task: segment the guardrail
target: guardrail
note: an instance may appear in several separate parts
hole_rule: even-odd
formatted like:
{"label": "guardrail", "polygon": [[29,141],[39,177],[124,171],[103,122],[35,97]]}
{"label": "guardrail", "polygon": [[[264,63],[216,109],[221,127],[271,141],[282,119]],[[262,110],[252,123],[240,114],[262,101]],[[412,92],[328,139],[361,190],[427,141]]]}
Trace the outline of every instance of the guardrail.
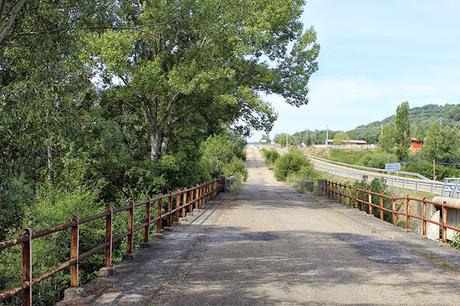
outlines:
{"label": "guardrail", "polygon": [[[330,181],[323,181],[324,183],[320,186],[320,190],[323,194],[348,206],[356,208],[366,212],[379,218],[383,221],[390,221],[393,225],[397,225],[400,216],[403,216],[406,229],[411,229],[411,220],[414,219],[422,221],[421,232],[423,238],[426,238],[427,232],[427,224],[433,224],[438,226],[441,234],[442,233],[442,242],[447,242],[447,229],[455,231],[458,235],[460,228],[448,224],[448,209],[457,209],[457,207],[450,205],[445,201],[441,204],[422,198],[423,199],[408,196],[402,197],[398,197],[390,196],[368,190],[358,188],[353,186]],[[442,219],[440,222],[430,219],[427,215],[429,205],[437,208],[441,208],[441,213]],[[422,206],[422,214],[418,215],[411,212],[411,202],[415,202]]]}
{"label": "guardrail", "polygon": [[[127,254],[133,253],[133,235],[137,232],[144,230],[143,242],[147,244],[152,224],[156,225],[156,233],[161,234],[163,219],[165,219],[166,226],[170,227],[174,222],[178,222],[180,217],[185,219],[187,212],[192,213],[194,209],[206,208],[208,201],[216,196],[222,188],[216,179],[191,188],[185,189],[164,195],[160,194],[154,199],[149,198],[143,201],[130,201],[128,206],[117,208],[108,207],[106,211],[93,215],[80,218],[74,216],[69,223],[57,225],[50,228],[35,232],[30,229],[25,229],[25,234],[19,238],[0,242],[0,251],[21,244],[22,248],[22,285],[0,292],[0,302],[17,294],[22,291],[22,305],[32,305],[32,286],[67,268],[70,268],[70,286],[76,288],[79,284],[79,263],[98,252],[104,251],[104,264],[106,268],[112,266],[112,247],[114,243],[127,237]],[[70,229],[70,256],[69,260],[38,276],[33,277],[32,264],[32,240],[66,230]],[[79,248],[79,225],[105,218],[105,242],[94,246],[80,255]],[[127,225],[127,232],[121,234],[116,237],[112,237],[112,226],[115,215],[128,212]],[[134,215],[137,207],[144,207],[144,223],[136,225]],[[152,203],[156,203],[157,214],[156,218],[151,216]]]}
{"label": "guardrail", "polygon": [[[326,159],[315,156],[309,155],[307,155],[309,158],[314,159],[328,163],[351,168],[374,172],[384,173],[385,174],[390,175],[391,172],[388,171],[384,169],[369,167],[357,165],[350,164]],[[430,179],[418,173],[405,171],[397,171],[398,174],[415,176],[422,180],[430,180]]]}
{"label": "guardrail", "polygon": [[[399,178],[390,176],[384,176],[376,174],[375,175],[369,174],[363,174],[366,176],[369,178],[384,178],[387,184],[395,187],[399,187],[408,189],[412,189],[418,191],[423,191],[428,192],[433,194],[437,194],[441,195],[445,187],[453,184],[441,182],[415,180],[403,177]],[[346,170],[330,169],[318,166],[314,166],[317,170],[339,176],[351,178],[359,180],[362,179],[363,175],[359,173],[347,171]]]}

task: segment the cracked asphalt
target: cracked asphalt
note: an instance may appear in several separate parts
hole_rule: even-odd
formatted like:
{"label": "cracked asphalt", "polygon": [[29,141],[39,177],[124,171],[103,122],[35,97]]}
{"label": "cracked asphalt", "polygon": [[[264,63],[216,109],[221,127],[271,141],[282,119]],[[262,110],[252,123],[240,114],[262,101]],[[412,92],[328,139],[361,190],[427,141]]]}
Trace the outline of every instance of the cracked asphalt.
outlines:
{"label": "cracked asphalt", "polygon": [[359,211],[319,196],[301,194],[274,179],[272,172],[266,167],[258,151],[248,147],[248,163],[249,177],[239,192],[221,195],[208,211],[202,211],[189,218],[187,224],[177,226],[173,231],[165,233],[163,239],[155,239],[148,247],[138,250],[133,259],[125,262],[113,269],[113,276],[97,278],[85,286],[79,295],[65,301],[61,305],[315,305],[460,305],[460,254],[457,250],[433,241],[423,240],[414,233],[402,230]]}

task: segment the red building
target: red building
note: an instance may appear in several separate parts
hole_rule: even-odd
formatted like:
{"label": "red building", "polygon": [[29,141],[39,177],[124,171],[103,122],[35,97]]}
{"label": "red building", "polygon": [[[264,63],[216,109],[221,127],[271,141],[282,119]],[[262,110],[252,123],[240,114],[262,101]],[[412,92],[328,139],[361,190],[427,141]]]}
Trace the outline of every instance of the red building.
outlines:
{"label": "red building", "polygon": [[421,140],[417,140],[418,139],[414,138],[415,137],[411,138],[411,142],[410,149],[412,152],[416,152],[421,150],[423,145],[423,141]]}

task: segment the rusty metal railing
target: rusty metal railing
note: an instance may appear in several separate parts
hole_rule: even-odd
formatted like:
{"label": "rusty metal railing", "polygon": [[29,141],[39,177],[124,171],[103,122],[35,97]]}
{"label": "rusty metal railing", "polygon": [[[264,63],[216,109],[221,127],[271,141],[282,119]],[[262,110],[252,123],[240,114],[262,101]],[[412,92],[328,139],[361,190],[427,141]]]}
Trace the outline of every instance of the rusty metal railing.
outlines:
{"label": "rusty metal railing", "polygon": [[[28,228],[22,236],[16,239],[0,242],[0,251],[18,245],[22,245],[22,285],[0,292],[0,302],[17,294],[22,291],[22,305],[32,305],[32,286],[67,268],[70,270],[70,287],[79,287],[79,263],[99,252],[104,251],[104,267],[112,267],[112,247],[114,243],[127,237],[127,254],[133,253],[133,240],[134,234],[142,230],[144,231],[143,242],[147,244],[152,224],[156,225],[156,233],[160,234],[162,230],[162,225],[164,218],[167,227],[171,227],[173,222],[178,222],[180,217],[185,218],[188,213],[192,213],[194,209],[206,209],[208,201],[218,195],[222,186],[215,179],[194,187],[188,188],[164,195],[160,194],[155,198],[148,198],[142,201],[129,201],[128,206],[117,208],[108,207],[105,211],[98,214],[79,218],[75,215],[69,223],[59,225],[35,232]],[[32,264],[32,240],[51,235],[51,234],[70,229],[70,256],[69,260],[57,266],[38,276],[33,277]],[[105,218],[105,242],[96,245],[83,253],[79,253],[79,226],[91,222]],[[124,212],[128,212],[127,225],[127,231],[115,237],[112,236],[112,224],[114,216]],[[134,212],[136,207],[145,207],[144,222],[138,225],[135,224]],[[151,216],[152,203],[156,203],[157,213],[156,217]]]}
{"label": "rusty metal railing", "polygon": [[[447,229],[460,233],[460,228],[448,224],[448,209],[458,209],[457,207],[450,205],[445,201],[441,204],[429,200],[425,198],[417,198],[408,196],[402,197],[396,197],[383,194],[345,184],[330,181],[326,181],[325,187],[322,191],[330,198],[338,201],[347,205],[364,211],[375,216],[374,209],[378,209],[378,218],[385,222],[385,212],[389,213],[392,225],[397,225],[400,215],[405,222],[405,229],[411,229],[411,219],[421,220],[421,233],[423,238],[427,237],[427,224],[433,224],[438,226],[441,234],[442,233],[442,242],[447,242]],[[433,207],[441,209],[441,215],[440,222],[429,218],[427,214],[429,204]],[[411,201],[421,204],[422,210],[422,214],[415,214],[411,212]],[[391,208],[385,207],[384,202],[391,203]],[[403,207],[403,210],[397,209]],[[372,200],[376,198],[379,200]]]}

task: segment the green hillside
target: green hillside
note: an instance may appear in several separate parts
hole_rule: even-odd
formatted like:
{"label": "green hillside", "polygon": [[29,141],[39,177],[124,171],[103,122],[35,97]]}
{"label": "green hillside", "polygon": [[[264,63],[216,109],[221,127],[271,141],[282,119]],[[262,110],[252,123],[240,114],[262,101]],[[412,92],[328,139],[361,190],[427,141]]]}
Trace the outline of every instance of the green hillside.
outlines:
{"label": "green hillside", "polygon": [[[420,107],[414,107],[409,110],[410,115],[412,134],[415,137],[422,139],[431,122],[441,120],[443,125],[458,128],[460,128],[460,104],[447,104],[443,106],[441,105],[430,104]],[[363,139],[370,143],[377,143],[381,127],[384,124],[389,123],[394,121],[394,115],[381,120],[369,123],[370,124],[358,126],[354,129],[347,132],[352,139]]]}

